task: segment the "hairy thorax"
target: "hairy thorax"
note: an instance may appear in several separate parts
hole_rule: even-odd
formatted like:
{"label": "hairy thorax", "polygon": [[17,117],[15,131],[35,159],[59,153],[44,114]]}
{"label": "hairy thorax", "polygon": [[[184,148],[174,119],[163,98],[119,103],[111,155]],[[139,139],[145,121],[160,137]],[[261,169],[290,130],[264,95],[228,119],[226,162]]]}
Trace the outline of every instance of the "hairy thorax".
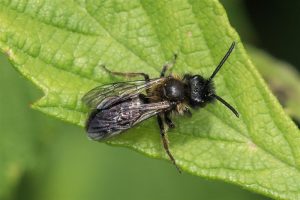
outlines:
{"label": "hairy thorax", "polygon": [[151,103],[152,102],[168,101],[172,103],[173,103],[174,107],[172,107],[172,110],[175,111],[180,114],[184,112],[187,108],[187,107],[186,103],[187,99],[185,95],[185,90],[186,86],[185,84],[180,77],[174,76],[168,76],[163,82],[151,88],[149,92],[149,96],[148,97]]}

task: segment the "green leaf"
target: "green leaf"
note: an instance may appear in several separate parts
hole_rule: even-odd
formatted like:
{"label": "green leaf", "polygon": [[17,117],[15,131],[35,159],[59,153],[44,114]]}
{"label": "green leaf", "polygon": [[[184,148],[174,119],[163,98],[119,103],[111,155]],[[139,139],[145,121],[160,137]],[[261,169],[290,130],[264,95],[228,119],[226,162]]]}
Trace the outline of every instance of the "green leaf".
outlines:
{"label": "green leaf", "polygon": [[[232,41],[239,41],[238,35],[231,27],[222,6],[216,0],[146,1],[102,1],[82,0],[61,2],[57,0],[31,1],[2,1],[0,9],[0,47],[9,57],[19,71],[43,90],[46,95],[33,105],[38,110],[57,117],[63,120],[83,126],[87,116],[87,112],[80,100],[83,94],[95,86],[115,81],[98,66],[104,63],[111,69],[118,71],[141,71],[149,73],[153,77],[157,77],[162,65],[171,59],[175,51],[180,56],[173,72],[178,74],[191,73],[209,76],[225,53]],[[224,67],[215,79],[217,93],[233,105],[242,114],[239,119],[235,118],[230,111],[219,103],[210,105],[203,109],[194,111],[192,119],[176,118],[177,128],[169,132],[171,150],[182,169],[193,174],[210,178],[223,180],[240,185],[250,190],[276,198],[297,199],[300,194],[300,136],[299,131],[284,112],[280,105],[268,89],[249,59],[240,41]],[[161,145],[157,127],[154,118],[143,123],[124,134],[109,141],[111,144],[129,147],[153,157],[168,159]]]}
{"label": "green leaf", "polygon": [[[1,92],[0,105],[0,113],[6,113],[0,116],[0,200],[22,199],[38,200],[42,199],[53,200],[61,200],[70,199],[74,200],[91,199],[98,199],[100,193],[102,199],[132,199],[141,197],[145,200],[152,199],[155,193],[155,200],[165,200],[167,195],[168,199],[177,200],[185,198],[193,199],[197,198],[230,200],[234,199],[253,200],[251,199],[262,200],[267,198],[244,190],[235,186],[220,182],[206,180],[192,176],[186,173],[179,176],[176,170],[170,170],[169,163],[143,157],[128,149],[112,147],[104,144],[94,143],[86,139],[81,127],[71,125],[55,119],[29,108],[28,104],[40,94],[34,86],[18,75],[16,70],[12,68],[0,52],[0,88]],[[107,182],[113,182],[115,187],[107,187]],[[146,180],[147,184],[140,184]],[[144,173],[146,169],[149,173]]]}

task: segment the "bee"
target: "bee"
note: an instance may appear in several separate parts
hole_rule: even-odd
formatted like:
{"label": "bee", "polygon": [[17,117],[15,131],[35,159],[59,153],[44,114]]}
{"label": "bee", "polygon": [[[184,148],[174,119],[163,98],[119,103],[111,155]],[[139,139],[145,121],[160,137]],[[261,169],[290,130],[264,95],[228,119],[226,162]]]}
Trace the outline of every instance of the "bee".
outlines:
{"label": "bee", "polygon": [[170,74],[166,76],[167,70],[175,64],[177,55],[174,55],[174,59],[172,63],[164,65],[159,78],[150,79],[149,75],[144,73],[131,73],[115,72],[111,71],[104,66],[103,69],[110,74],[118,76],[131,77],[142,76],[143,80],[120,82],[100,86],[93,89],[83,96],[82,101],[92,110],[90,113],[86,123],[86,129],[90,139],[100,141],[118,135],[145,120],[156,115],[163,146],[168,156],[180,173],[180,168],[178,167],[174,158],[169,149],[169,143],[167,139],[167,128],[174,128],[175,126],[171,118],[171,113],[176,113],[182,115],[192,116],[190,108],[195,109],[205,107],[208,103],[212,103],[216,100],[222,103],[238,117],[238,112],[228,103],[216,94],[213,79],[219,71],[232,52],[235,46],[234,41],[225,55],[210,77],[207,79],[200,75],[185,74],[182,78]]}

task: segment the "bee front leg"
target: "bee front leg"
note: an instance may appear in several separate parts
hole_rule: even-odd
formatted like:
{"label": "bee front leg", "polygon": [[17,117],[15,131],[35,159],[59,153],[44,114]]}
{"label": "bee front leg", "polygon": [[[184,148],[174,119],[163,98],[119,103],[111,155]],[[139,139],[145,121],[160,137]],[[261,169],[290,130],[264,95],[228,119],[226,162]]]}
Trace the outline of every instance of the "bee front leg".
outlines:
{"label": "bee front leg", "polygon": [[163,146],[167,154],[172,162],[180,173],[181,173],[181,171],[179,167],[178,167],[174,158],[169,149],[168,141],[167,138],[165,129],[164,124],[162,118],[162,116],[158,114],[157,117],[158,124],[160,129],[160,132],[162,140]]}
{"label": "bee front leg", "polygon": [[183,112],[184,112],[184,115],[188,117],[192,117],[192,113],[191,113],[190,109],[186,108]]}

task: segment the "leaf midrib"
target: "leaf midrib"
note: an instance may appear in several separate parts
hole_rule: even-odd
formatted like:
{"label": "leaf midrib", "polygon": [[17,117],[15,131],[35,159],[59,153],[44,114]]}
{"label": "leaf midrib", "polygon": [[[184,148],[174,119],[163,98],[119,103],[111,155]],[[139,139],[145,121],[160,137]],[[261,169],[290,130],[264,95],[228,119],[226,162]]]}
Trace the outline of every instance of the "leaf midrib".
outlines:
{"label": "leaf midrib", "polygon": [[102,28],[110,37],[111,38],[117,43],[119,44],[129,51],[143,62],[150,67],[151,67],[157,71],[157,70],[154,65],[153,65],[146,60],[142,58],[139,54],[130,48],[129,47],[129,46],[121,41],[116,37],[99,21],[86,9],[86,5],[84,9],[85,11],[85,13],[91,17],[101,28],[102,26]]}

